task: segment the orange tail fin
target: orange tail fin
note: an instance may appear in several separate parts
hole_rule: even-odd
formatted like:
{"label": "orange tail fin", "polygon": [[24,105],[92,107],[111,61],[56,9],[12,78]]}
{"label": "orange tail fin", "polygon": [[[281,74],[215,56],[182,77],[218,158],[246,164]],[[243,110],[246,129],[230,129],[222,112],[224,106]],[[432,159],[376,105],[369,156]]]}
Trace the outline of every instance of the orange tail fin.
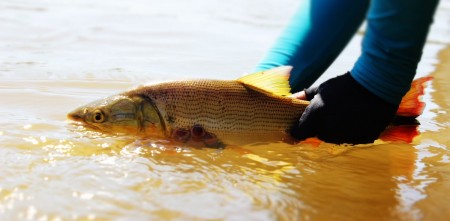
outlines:
{"label": "orange tail fin", "polygon": [[403,98],[398,109],[396,114],[397,116],[408,117],[416,117],[422,114],[423,110],[425,106],[425,103],[420,100],[420,96],[424,94],[424,87],[425,83],[433,79],[432,78],[431,76],[427,76],[429,77],[425,77],[419,78],[413,81],[411,85],[411,88]]}
{"label": "orange tail fin", "polygon": [[411,143],[415,137],[419,135],[418,127],[419,123],[415,118],[420,115],[421,115],[425,106],[425,102],[421,101],[420,96],[424,94],[424,87],[426,82],[432,80],[432,77],[428,76],[429,77],[424,77],[414,80],[411,85],[411,88],[403,98],[399,106],[399,108],[396,114],[397,116],[392,125],[385,130],[379,138],[385,141],[398,142],[402,142]]}

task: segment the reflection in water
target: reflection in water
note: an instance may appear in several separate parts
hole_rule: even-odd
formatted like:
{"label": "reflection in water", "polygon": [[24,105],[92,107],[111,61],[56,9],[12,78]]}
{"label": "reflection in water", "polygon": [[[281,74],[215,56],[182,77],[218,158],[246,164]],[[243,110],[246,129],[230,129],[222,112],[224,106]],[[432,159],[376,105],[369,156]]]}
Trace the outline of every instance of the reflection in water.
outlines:
{"label": "reflection in water", "polygon": [[[372,145],[345,146],[322,143],[318,146],[313,144],[260,143],[242,146],[229,146],[223,149],[197,148],[161,140],[137,140],[126,137],[110,137],[80,130],[64,120],[66,113],[80,104],[128,89],[138,82],[199,77],[235,79],[242,70],[249,70],[265,50],[261,45],[269,45],[293,10],[292,0],[274,1],[207,1],[155,1],[109,2],[101,0],[69,2],[49,0],[44,2],[0,2],[0,27],[8,32],[0,32],[0,95],[2,103],[0,110],[0,162],[0,220],[230,220],[447,220],[450,214],[447,208],[450,189],[450,124],[449,73],[450,48],[441,51],[437,65],[435,52],[444,48],[448,40],[449,1],[442,0],[419,73],[424,74],[432,73],[434,80],[424,97],[428,107],[420,118],[419,135],[411,143],[378,141]],[[328,72],[335,74],[351,65],[359,44],[357,35],[348,50]]]}

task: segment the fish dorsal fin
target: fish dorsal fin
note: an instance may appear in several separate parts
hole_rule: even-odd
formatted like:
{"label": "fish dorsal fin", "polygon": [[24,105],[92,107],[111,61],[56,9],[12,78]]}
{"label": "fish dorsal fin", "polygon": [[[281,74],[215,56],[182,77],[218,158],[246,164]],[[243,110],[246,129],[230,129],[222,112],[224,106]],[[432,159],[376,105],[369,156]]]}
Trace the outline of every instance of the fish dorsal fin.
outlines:
{"label": "fish dorsal fin", "polygon": [[291,90],[288,79],[289,79],[290,73],[292,69],[292,66],[282,66],[274,68],[267,70],[258,72],[241,77],[237,81],[243,84],[247,87],[260,92],[271,95],[275,95],[286,96],[291,95],[290,90]]}

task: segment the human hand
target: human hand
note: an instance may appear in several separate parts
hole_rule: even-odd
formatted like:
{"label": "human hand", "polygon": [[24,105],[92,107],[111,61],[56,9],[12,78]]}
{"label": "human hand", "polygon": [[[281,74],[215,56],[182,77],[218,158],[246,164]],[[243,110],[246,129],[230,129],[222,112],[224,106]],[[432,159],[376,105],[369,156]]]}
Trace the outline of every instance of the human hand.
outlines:
{"label": "human hand", "polygon": [[295,93],[291,95],[290,96],[290,97],[302,100],[308,100],[306,96],[306,95],[305,91],[302,91]]}
{"label": "human hand", "polygon": [[347,74],[331,79],[323,83],[318,87],[306,89],[306,90],[290,96],[301,99],[310,100],[311,102],[301,117],[298,124],[291,129],[291,135],[295,138],[301,140],[316,136],[323,141],[333,143],[348,143],[353,144],[370,143],[377,139],[380,134],[392,120],[395,115],[398,106],[385,101],[370,92],[353,79],[353,78],[348,72]]}

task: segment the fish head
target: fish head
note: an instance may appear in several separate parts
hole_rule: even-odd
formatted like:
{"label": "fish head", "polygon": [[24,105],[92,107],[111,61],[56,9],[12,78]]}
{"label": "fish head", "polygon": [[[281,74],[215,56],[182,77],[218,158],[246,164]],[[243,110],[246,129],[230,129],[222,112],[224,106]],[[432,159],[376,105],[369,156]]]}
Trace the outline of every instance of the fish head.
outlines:
{"label": "fish head", "polygon": [[149,100],[138,96],[132,97],[124,95],[116,95],[95,101],[80,107],[69,113],[67,117],[71,120],[77,122],[86,128],[108,134],[121,135],[148,136],[159,136],[164,134],[164,128],[157,109]]}

